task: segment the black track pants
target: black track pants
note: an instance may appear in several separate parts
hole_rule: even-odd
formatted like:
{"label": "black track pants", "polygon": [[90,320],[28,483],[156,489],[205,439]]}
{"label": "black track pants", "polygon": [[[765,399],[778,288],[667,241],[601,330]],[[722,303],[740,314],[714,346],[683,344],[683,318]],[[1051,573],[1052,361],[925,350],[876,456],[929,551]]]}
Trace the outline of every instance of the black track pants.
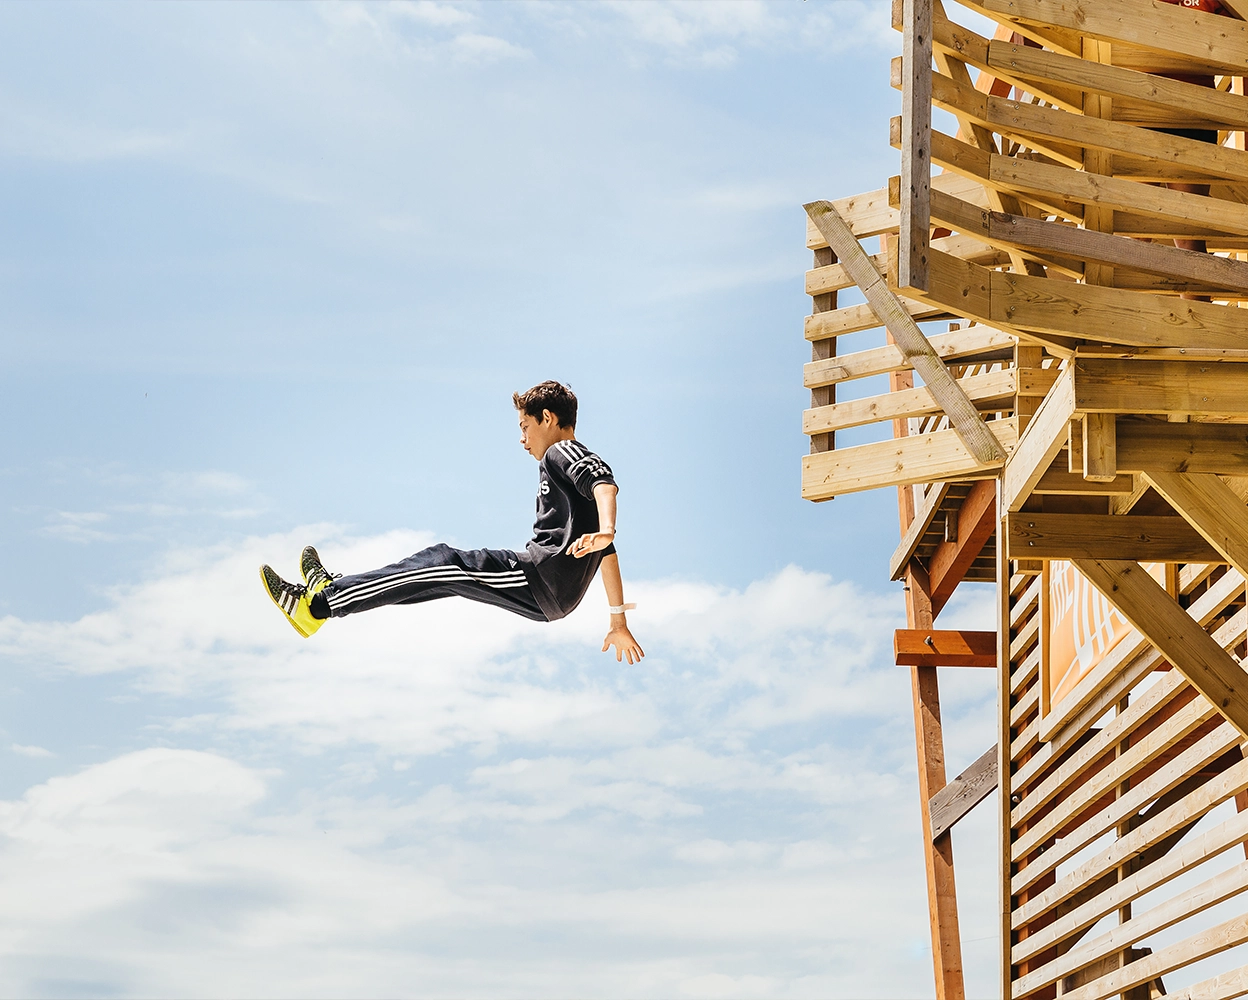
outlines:
{"label": "black track pants", "polygon": [[444,544],[437,544],[382,568],[337,579],[323,590],[332,616],[339,617],[391,604],[412,604],[453,596],[457,596],[500,607],[532,620],[548,621],[537,602],[514,552],[503,550],[459,550]]}

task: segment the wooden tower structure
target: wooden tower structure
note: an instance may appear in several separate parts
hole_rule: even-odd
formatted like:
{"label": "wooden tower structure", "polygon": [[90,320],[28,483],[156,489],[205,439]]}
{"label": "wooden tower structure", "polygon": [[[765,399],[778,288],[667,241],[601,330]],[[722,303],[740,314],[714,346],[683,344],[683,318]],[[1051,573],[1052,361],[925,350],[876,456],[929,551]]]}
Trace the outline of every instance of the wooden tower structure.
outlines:
{"label": "wooden tower structure", "polygon": [[[936,997],[964,997],[951,828],[996,787],[1000,841],[1000,992],[1008,1000],[1237,997],[1248,993],[1248,688],[1245,594],[1248,557],[1248,127],[1248,0],[894,0],[893,21],[903,41],[892,75],[904,112],[890,124],[902,171],[877,191],[807,205],[812,313],[806,320],[809,454],[802,459],[802,495],[817,502],[857,490],[897,488],[901,538],[888,569],[906,585],[908,627],[895,635],[896,662],[911,668]],[[946,780],[937,676],[945,666],[996,669],[999,741],[962,775]],[[996,581],[997,632],[941,630],[938,616],[961,581]],[[838,293],[856,286],[865,302],[838,307]]]}

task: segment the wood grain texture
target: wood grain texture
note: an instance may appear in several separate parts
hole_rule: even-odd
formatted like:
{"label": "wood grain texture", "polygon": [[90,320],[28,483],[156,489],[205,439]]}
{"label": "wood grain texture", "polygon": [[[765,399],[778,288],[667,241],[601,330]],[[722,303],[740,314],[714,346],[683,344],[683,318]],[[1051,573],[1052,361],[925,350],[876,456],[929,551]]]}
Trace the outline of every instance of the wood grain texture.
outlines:
{"label": "wood grain texture", "polygon": [[[930,835],[934,838],[941,836],[949,830],[997,787],[998,750],[995,744],[952,781],[934,795],[929,807],[931,822]],[[996,633],[985,633],[992,637],[995,651]]]}

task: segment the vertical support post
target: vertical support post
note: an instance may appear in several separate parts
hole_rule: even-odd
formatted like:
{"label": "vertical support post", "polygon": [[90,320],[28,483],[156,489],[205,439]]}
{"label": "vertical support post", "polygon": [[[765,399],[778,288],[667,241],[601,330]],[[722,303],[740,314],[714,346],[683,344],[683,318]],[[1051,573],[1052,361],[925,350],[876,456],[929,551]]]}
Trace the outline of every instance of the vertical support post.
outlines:
{"label": "vertical support post", "polygon": [[[1012,997],[1012,898],[1011,894],[1012,868],[1012,734],[1010,722],[1011,708],[1011,604],[1010,567],[1005,544],[997,544],[997,599],[998,670],[997,729],[998,764],[999,864],[999,941],[1000,951],[999,966],[1001,978],[1000,997]],[[998,540],[1007,538],[1006,521],[1001,515],[999,498],[998,503]]]}
{"label": "vertical support post", "polygon": [[[946,778],[937,675],[937,667],[911,667],[919,785],[933,955],[936,1000],[965,1000],[964,981],[962,968],[951,830],[932,841],[929,799],[946,784]],[[909,628],[931,628],[933,620],[931,602],[925,573],[913,561],[906,574],[907,616]]]}
{"label": "vertical support post", "polygon": [[900,288],[928,290],[928,270],[930,243],[930,177],[932,47],[932,0],[903,0],[903,66],[902,135],[900,246],[898,284]]}
{"label": "vertical support post", "polygon": [[[828,360],[836,355],[836,337],[816,341],[812,343],[812,361]],[[836,385],[816,388],[811,390],[811,407],[815,408],[833,404],[836,400]],[[835,445],[834,432],[810,435],[810,453],[817,454],[834,450]],[[816,314],[833,310],[837,307],[837,293],[833,291],[812,296],[812,313]],[[829,247],[813,250],[815,268],[834,264],[838,261],[835,252]]]}
{"label": "vertical support post", "polygon": [[1117,477],[1116,452],[1116,416],[1111,413],[1087,413],[1083,420],[1083,462],[1082,475],[1085,480],[1099,482],[1111,482]]}

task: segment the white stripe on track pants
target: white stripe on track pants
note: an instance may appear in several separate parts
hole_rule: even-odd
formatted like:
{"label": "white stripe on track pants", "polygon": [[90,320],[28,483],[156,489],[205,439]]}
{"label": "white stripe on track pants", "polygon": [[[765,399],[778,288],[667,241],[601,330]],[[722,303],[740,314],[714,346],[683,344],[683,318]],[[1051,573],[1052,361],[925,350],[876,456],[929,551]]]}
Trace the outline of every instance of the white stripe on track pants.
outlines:
{"label": "white stripe on track pants", "polygon": [[507,550],[459,550],[444,544],[437,544],[382,568],[337,579],[323,590],[333,618],[392,604],[412,604],[453,596],[457,596],[500,607],[535,621],[547,621],[534,596],[515,553]]}

